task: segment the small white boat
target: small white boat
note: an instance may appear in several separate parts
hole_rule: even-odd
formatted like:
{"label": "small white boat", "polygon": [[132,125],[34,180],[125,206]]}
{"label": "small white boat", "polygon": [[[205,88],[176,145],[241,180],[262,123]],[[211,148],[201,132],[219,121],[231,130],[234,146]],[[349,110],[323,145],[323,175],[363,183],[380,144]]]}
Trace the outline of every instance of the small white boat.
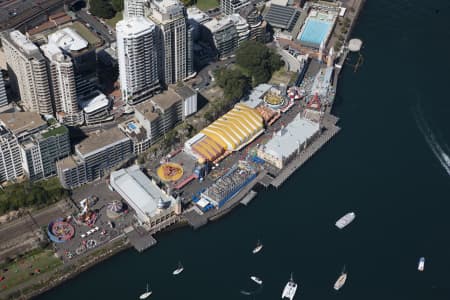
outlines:
{"label": "small white boat", "polygon": [[422,272],[423,270],[424,272],[425,258],[423,257],[422,256],[419,260],[418,266],[418,270]]}
{"label": "small white boat", "polygon": [[345,270],[345,265],[341,274],[337,280],[334,285],[334,289],[337,290],[338,290],[345,284],[347,277],[347,272]]}
{"label": "small white boat", "polygon": [[250,276],[251,280],[258,284],[259,285],[261,285],[263,282],[261,279],[255,276]]}
{"label": "small white boat", "polygon": [[356,216],[354,212],[349,212],[351,213],[348,213],[342,217],[337,221],[336,221],[335,225],[340,229],[342,229],[348,225],[354,220]]}
{"label": "small white boat", "polygon": [[294,297],[297,290],[297,285],[293,280],[293,276],[291,272],[291,276],[290,279],[286,285],[283,291],[281,299],[287,299],[292,300]]}
{"label": "small white boat", "polygon": [[181,263],[180,261],[177,268],[178,269],[176,269],[172,272],[174,276],[181,274],[179,273],[183,272],[184,268]]}
{"label": "small white boat", "polygon": [[252,253],[255,254],[261,251],[263,247],[263,245],[258,239],[256,247],[252,250]]}
{"label": "small white boat", "polygon": [[152,293],[152,291],[149,291],[148,284],[147,284],[146,288],[146,292],[140,295],[139,298],[140,299],[145,299],[149,297]]}

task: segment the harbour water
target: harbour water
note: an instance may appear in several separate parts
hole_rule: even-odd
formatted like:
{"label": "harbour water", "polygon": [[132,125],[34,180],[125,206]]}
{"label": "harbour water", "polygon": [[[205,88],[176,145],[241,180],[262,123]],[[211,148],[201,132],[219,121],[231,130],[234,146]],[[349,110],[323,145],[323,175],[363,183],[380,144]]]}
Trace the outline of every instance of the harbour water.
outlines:
{"label": "harbour water", "polygon": [[[144,291],[147,281],[153,291],[152,299],[209,299],[222,300],[251,298],[240,293],[241,290],[251,291],[259,288],[248,277],[255,274],[265,282],[254,296],[258,299],[278,299],[292,271],[299,286],[295,299],[406,299],[450,299],[450,234],[449,202],[450,186],[450,98],[448,74],[450,67],[450,3],[446,0],[421,1],[417,0],[368,0],[353,35],[362,39],[364,63],[355,74],[349,65],[342,71],[334,112],[340,119],[341,132],[277,190],[261,191],[248,206],[241,206],[224,218],[196,231],[186,228],[157,236],[158,246],[140,254],[130,249],[94,267],[76,278],[41,296],[39,300],[104,299],[135,299]],[[335,221],[349,211],[355,211],[357,216],[354,222],[341,231],[334,226]],[[332,289],[345,263],[348,274],[346,284],[338,293]],[[259,238],[264,243],[264,249],[254,256],[251,252]],[[425,272],[417,272],[417,263],[420,256],[426,257]],[[186,270],[179,276],[173,277],[172,272],[177,266],[180,260]]]}

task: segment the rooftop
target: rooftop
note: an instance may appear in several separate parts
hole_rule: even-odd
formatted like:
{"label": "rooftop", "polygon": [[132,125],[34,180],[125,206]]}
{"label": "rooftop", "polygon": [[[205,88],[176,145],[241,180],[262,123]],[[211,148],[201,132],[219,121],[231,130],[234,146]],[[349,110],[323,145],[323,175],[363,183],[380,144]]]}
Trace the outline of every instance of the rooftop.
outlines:
{"label": "rooftop", "polygon": [[234,25],[234,23],[232,19],[229,15],[224,15],[224,16],[211,19],[210,21],[204,23],[203,25],[207,28],[213,33],[223,30],[229,27],[230,26]]}
{"label": "rooftop", "polygon": [[319,124],[300,117],[300,113],[299,115],[295,117],[293,121],[279,131],[263,146],[265,152],[279,159],[290,156],[294,152],[302,145],[320,129]]}
{"label": "rooftop", "polygon": [[155,113],[155,109],[151,101],[147,100],[135,106],[134,109],[140,113],[147,119],[151,122],[159,118],[159,114],[156,112]]}
{"label": "rooftop", "polygon": [[154,105],[155,106],[163,111],[164,111],[170,108],[176,103],[180,102],[182,99],[178,94],[173,91],[169,89],[157,95],[153,96],[150,100]]}
{"label": "rooftop", "polygon": [[68,131],[67,127],[66,127],[62,125],[58,125],[60,126],[56,126],[50,127],[46,130],[42,132],[42,136],[45,138],[49,138],[48,137],[61,135],[67,133]]}
{"label": "rooftop", "polygon": [[260,84],[254,88],[249,96],[247,100],[241,102],[243,103],[250,107],[254,108],[258,106],[261,102],[263,99],[264,94],[266,94],[273,86],[269,84]]}
{"label": "rooftop", "polygon": [[299,10],[293,7],[283,6],[275,4],[272,4],[268,10],[264,18],[272,27],[284,29],[288,30],[292,30],[292,29],[300,14]]}
{"label": "rooftop", "polygon": [[121,33],[126,36],[138,36],[140,35],[154,30],[155,26],[155,24],[147,18],[141,16],[139,17],[133,17],[119,21],[116,25],[116,31]]}
{"label": "rooftop", "polygon": [[184,84],[180,85],[177,84],[169,86],[169,88],[175,91],[178,95],[184,99],[188,98],[195,95],[196,93],[193,89],[188,86]]}
{"label": "rooftop", "polygon": [[22,132],[30,130],[35,129],[42,126],[46,126],[47,124],[41,117],[38,113],[32,112],[15,112],[11,113],[4,113],[0,114],[0,120],[4,125],[6,127],[11,130],[14,134],[18,134]]}
{"label": "rooftop", "polygon": [[169,208],[173,203],[173,198],[169,196],[164,192],[141,171],[136,165],[129,168],[116,171],[111,173],[110,178],[111,182],[116,186],[115,188],[121,195],[132,207],[138,215],[145,215],[151,217],[158,214],[159,209],[158,204],[162,201]]}
{"label": "rooftop", "polygon": [[82,103],[81,106],[82,106],[85,113],[91,113],[104,108],[108,106],[109,104],[109,99],[103,93],[99,92],[99,94],[93,98]]}
{"label": "rooftop", "polygon": [[189,19],[193,20],[200,24],[205,22],[211,19],[210,16],[198,8],[194,6],[187,8],[187,12],[188,18]]}
{"label": "rooftop", "polygon": [[53,44],[62,49],[66,51],[79,51],[84,49],[88,47],[88,41],[85,39],[78,33],[73,29],[69,27],[66,27],[55,32],[49,35],[48,36],[48,43]]}
{"label": "rooftop", "polygon": [[86,138],[81,142],[74,146],[79,154],[86,155],[99,149],[116,143],[128,138],[124,134],[118,127],[114,127],[106,130],[98,130],[89,134],[87,138]]}
{"label": "rooftop", "polygon": [[71,155],[69,156],[64,158],[57,161],[56,163],[58,168],[61,168],[62,170],[67,169],[73,168],[77,166],[77,162],[73,156]]}

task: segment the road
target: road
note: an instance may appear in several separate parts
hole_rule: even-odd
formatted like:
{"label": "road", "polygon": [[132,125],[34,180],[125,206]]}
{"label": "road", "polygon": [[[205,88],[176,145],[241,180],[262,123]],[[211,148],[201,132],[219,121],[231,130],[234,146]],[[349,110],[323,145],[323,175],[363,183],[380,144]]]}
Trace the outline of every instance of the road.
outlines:
{"label": "road", "polygon": [[221,67],[226,67],[231,64],[235,62],[235,57],[232,57],[227,59],[211,63],[198,72],[198,73],[195,79],[195,83],[192,87],[201,90],[205,88],[209,85],[211,81],[211,77],[208,72],[212,72],[217,69]]}
{"label": "road", "polygon": [[92,30],[96,31],[98,35],[104,39],[108,44],[110,44],[115,41],[115,36],[114,32],[110,35],[110,30],[108,26],[101,23],[97,18],[93,16],[88,14],[86,10],[82,9],[76,12],[77,17],[85,23],[92,27],[91,31]]}

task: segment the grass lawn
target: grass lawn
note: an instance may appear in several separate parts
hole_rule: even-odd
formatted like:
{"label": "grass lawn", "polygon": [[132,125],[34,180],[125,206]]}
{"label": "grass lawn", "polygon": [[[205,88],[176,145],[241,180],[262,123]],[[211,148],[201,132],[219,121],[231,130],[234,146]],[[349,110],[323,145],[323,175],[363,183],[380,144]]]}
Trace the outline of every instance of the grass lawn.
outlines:
{"label": "grass lawn", "polygon": [[115,28],[116,23],[121,20],[123,19],[123,13],[121,12],[117,12],[115,16],[113,18],[109,19],[107,19],[105,20],[108,25],[113,28]]}
{"label": "grass lawn", "polygon": [[[33,254],[26,255],[25,257],[17,259],[10,263],[5,266],[2,266],[2,269],[8,269],[8,272],[3,272],[0,274],[6,278],[0,283],[0,291],[4,291],[9,289],[19,284],[29,280],[35,278],[48,271],[53,269],[58,266],[62,264],[62,260],[55,258],[53,251],[48,250],[44,250]],[[35,272],[39,269],[40,273]]]}
{"label": "grass lawn", "polygon": [[204,11],[205,11],[212,8],[219,6],[219,1],[217,0],[197,0],[196,2],[196,6],[200,9]]}
{"label": "grass lawn", "polygon": [[295,72],[285,71],[284,66],[279,69],[279,70],[274,72],[271,79],[270,79],[269,83],[272,84],[278,85],[282,83],[286,85],[289,85],[290,82],[296,78],[296,74]]}

